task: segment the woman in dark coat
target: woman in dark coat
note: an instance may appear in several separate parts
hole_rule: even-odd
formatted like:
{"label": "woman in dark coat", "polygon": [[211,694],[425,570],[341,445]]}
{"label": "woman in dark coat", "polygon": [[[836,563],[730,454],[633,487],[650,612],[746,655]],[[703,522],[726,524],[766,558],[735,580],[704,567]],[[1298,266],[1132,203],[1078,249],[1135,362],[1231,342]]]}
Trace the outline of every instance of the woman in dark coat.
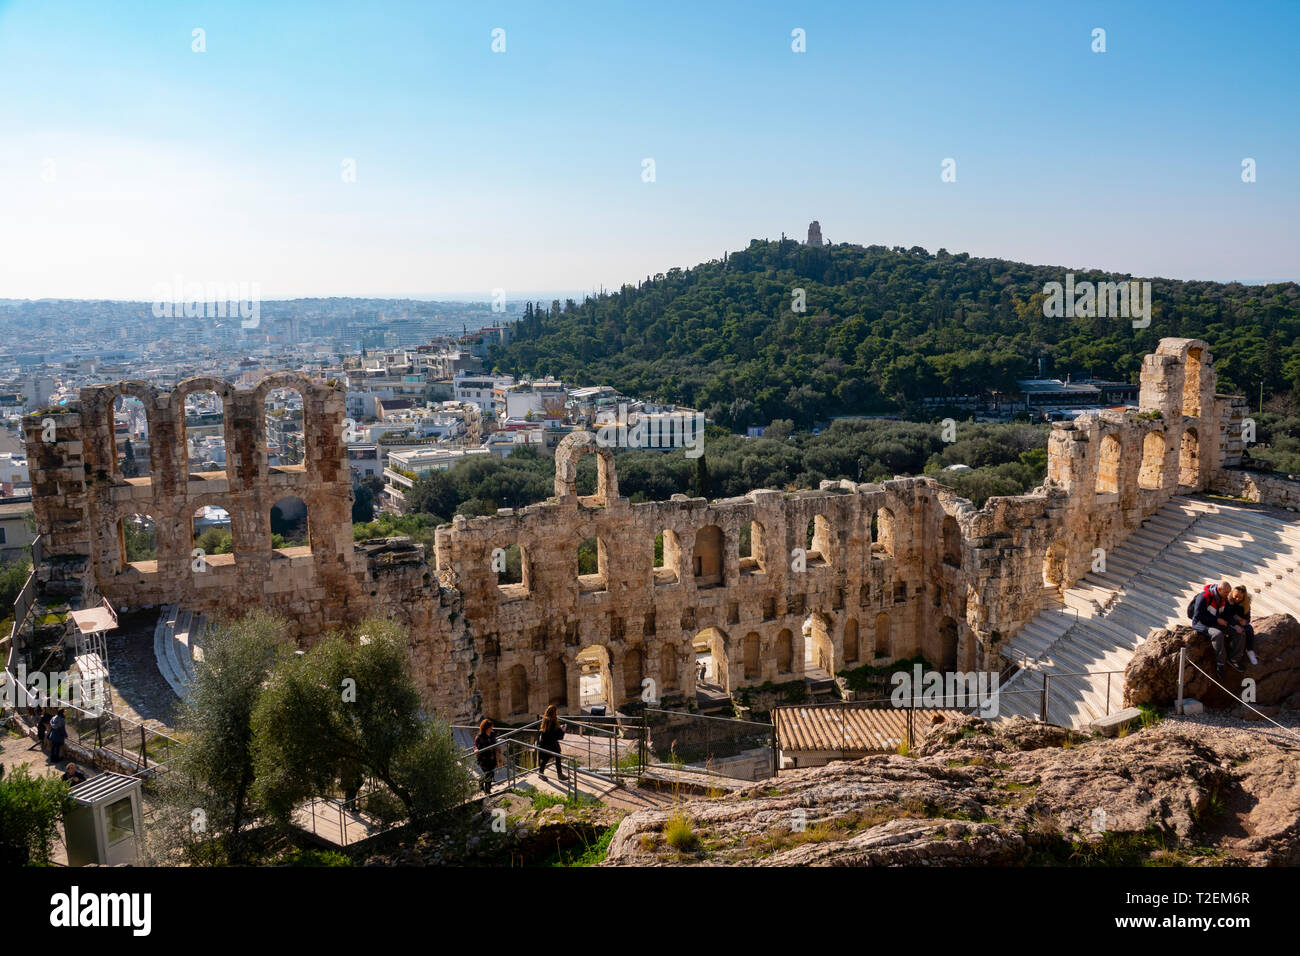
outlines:
{"label": "woman in dark coat", "polygon": [[482,774],[481,782],[485,794],[490,794],[498,761],[498,751],[495,747],[497,740],[491,719],[484,718],[479,725],[479,733],[475,738],[476,760]]}
{"label": "woman in dark coat", "polygon": [[565,734],[558,717],[556,704],[552,704],[546,709],[541,723],[538,744],[541,751],[539,755],[539,775],[544,777],[547,764],[550,760],[555,759],[558,779],[567,780],[561,757],[557,756],[560,752],[560,742]]}

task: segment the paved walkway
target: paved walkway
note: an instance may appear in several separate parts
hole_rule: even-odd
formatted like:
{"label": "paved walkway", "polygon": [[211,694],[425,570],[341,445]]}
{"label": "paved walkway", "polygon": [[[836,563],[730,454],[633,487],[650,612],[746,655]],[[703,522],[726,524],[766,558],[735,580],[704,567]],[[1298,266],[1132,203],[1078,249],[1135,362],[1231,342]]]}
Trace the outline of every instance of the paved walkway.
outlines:
{"label": "paved walkway", "polygon": [[[0,727],[0,762],[4,767],[6,775],[22,764],[27,764],[31,773],[35,776],[58,776],[62,774],[67,761],[62,759],[56,763],[49,763],[47,754],[30,749],[34,744],[29,738],[21,737],[7,727]],[[52,861],[63,865],[67,864],[66,850],[61,838],[55,845]],[[79,768],[89,778],[97,775],[101,772],[89,764],[78,764]]]}

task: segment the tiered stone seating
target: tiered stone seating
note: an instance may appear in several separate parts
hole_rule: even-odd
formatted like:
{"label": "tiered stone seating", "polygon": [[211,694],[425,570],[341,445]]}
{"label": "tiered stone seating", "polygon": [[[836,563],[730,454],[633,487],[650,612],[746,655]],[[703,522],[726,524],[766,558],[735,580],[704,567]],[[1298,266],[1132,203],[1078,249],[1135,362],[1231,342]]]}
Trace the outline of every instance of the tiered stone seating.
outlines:
{"label": "tiered stone seating", "polygon": [[202,652],[197,642],[204,628],[204,619],[200,613],[179,609],[177,605],[167,605],[162,610],[155,630],[154,643],[155,658],[160,672],[170,688],[183,700],[188,696],[188,686],[193,677],[195,662],[202,662]]}
{"label": "tiered stone seating", "polygon": [[1122,706],[1123,678],[1122,671],[1150,630],[1186,623],[1186,605],[1196,590],[1212,580],[1243,584],[1251,591],[1254,617],[1283,612],[1300,617],[1300,525],[1286,512],[1220,499],[1177,497],[1173,498],[1107,558],[1105,573],[1089,573],[1063,595],[1063,605],[1048,606],[1011,639],[1008,655],[1023,667],[1001,686],[999,716],[1040,716],[1042,676],[1049,675],[1048,719],[1054,723],[1080,727]]}

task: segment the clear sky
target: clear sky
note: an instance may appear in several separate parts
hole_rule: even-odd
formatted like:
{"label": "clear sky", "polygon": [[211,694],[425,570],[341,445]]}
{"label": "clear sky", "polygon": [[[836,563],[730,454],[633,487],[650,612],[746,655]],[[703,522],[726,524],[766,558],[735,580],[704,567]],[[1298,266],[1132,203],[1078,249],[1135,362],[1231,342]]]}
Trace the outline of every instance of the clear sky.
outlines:
{"label": "clear sky", "polygon": [[[264,299],[302,295],[487,295],[493,290],[591,290],[716,257],[757,237],[798,236],[817,218],[830,241],[909,246],[1148,276],[1254,281],[1300,278],[1300,2],[1270,2],[857,2],[449,3],[139,2],[0,0],[0,297],[151,298],[159,282],[258,282]],[[1257,182],[1242,183],[1241,162],[1256,160]],[[956,182],[941,182],[943,159],[956,160]],[[806,31],[806,53],[792,52],[794,29]],[[1096,27],[1105,29],[1106,53],[1091,51]],[[206,53],[192,52],[194,29],[205,30]],[[505,30],[505,53],[493,53],[493,29]],[[344,160],[355,160],[355,182],[342,181]],[[655,182],[642,181],[645,158],[655,161]]]}

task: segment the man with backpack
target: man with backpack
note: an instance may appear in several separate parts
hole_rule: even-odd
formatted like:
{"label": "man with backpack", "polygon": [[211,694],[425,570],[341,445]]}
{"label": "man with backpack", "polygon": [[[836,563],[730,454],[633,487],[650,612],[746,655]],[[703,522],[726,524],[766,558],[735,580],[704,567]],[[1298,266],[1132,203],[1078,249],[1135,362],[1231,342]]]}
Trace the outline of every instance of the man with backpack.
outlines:
{"label": "man with backpack", "polygon": [[[1230,623],[1225,618],[1227,602],[1232,589],[1228,581],[1217,584],[1207,584],[1189,603],[1187,613],[1193,628],[1209,636],[1216,655],[1216,675],[1220,682],[1224,679],[1225,664],[1229,656],[1236,658],[1239,652]],[[1225,637],[1233,642],[1231,648],[1225,646]]]}

